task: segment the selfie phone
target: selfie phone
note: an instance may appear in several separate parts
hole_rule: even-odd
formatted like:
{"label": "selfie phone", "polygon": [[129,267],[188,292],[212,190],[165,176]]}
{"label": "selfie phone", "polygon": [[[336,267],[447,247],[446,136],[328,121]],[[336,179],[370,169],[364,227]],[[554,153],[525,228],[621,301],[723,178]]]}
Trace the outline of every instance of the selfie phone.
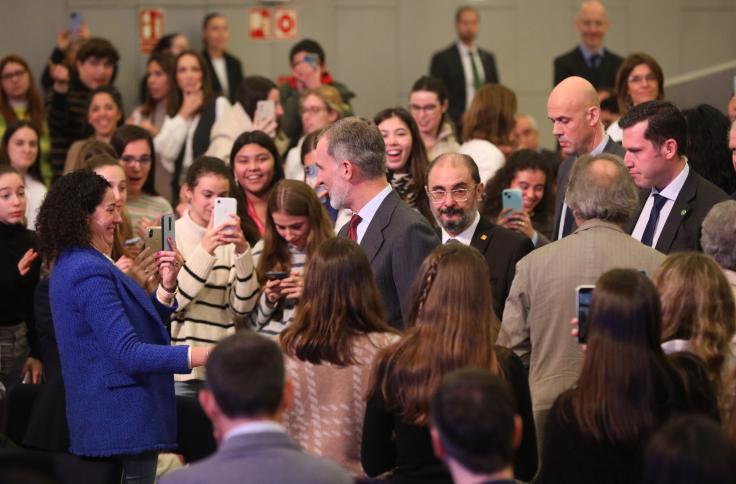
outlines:
{"label": "selfie phone", "polygon": [[502,192],[502,205],[503,209],[512,209],[512,212],[517,212],[522,211],[523,207],[522,195],[522,191],[516,187],[512,189],[504,189]]}
{"label": "selfie phone", "polygon": [[265,278],[269,280],[282,280],[288,277],[290,273],[286,272],[283,272],[271,271],[265,273]]}
{"label": "selfie phone", "polygon": [[229,214],[233,214],[237,213],[237,203],[235,198],[223,197],[219,197],[215,199],[214,214],[214,218],[213,225],[215,228],[220,226],[223,224],[232,220]]}
{"label": "selfie phone", "polygon": [[256,117],[261,120],[275,120],[275,102],[271,100],[261,100],[257,102]]}
{"label": "selfie phone", "polygon": [[82,14],[78,12],[70,12],[70,33],[72,37],[77,37],[83,25],[84,20]]}
{"label": "selfie phone", "polygon": [[150,248],[154,252],[162,250],[163,246],[162,239],[162,228],[158,226],[147,227],[146,238],[146,246]]}
{"label": "selfie phone", "polygon": [[576,311],[578,322],[578,343],[584,343],[587,341],[588,325],[588,319],[594,286],[592,285],[580,285],[576,287]]}
{"label": "selfie phone", "polygon": [[171,251],[172,249],[168,241],[169,236],[173,240],[175,240],[175,218],[174,214],[166,214],[161,217],[162,241],[162,246],[164,251]]}

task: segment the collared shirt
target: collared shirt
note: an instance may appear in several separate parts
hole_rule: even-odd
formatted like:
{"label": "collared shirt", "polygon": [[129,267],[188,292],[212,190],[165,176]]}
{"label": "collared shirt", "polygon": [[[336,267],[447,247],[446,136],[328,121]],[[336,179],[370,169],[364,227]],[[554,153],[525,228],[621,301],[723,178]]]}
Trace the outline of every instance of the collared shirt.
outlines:
{"label": "collared shirt", "polygon": [[654,201],[653,194],[658,194],[667,199],[660,212],[652,243],[652,247],[656,247],[659,238],[676,199],[680,192],[688,176],[690,170],[687,162],[680,173],[660,192],[653,188],[643,208],[632,234],[635,239],[641,240],[646,226],[649,220]]}
{"label": "collared shirt", "polygon": [[266,420],[245,423],[237,426],[226,433],[223,439],[224,442],[236,436],[267,432],[277,432],[286,433],[286,429],[278,422]]}
{"label": "collared shirt", "polygon": [[457,42],[457,47],[459,51],[464,73],[466,92],[466,109],[469,108],[475,93],[475,86],[473,80],[473,72],[469,53],[472,52],[474,61],[478,74],[481,85],[485,82],[485,73],[479,54],[477,47],[469,47],[461,42]]}
{"label": "collared shirt", "polygon": [[464,245],[468,246],[471,244],[472,238],[479,223],[480,219],[480,214],[476,211],[474,219],[472,223],[465,229],[460,233],[454,236],[447,233],[443,226],[441,227],[442,235],[442,243],[445,244],[450,239],[454,239]]}
{"label": "collared shirt", "polygon": [[357,235],[356,242],[360,243],[379,207],[392,190],[391,184],[387,184],[385,188],[376,195],[359,210],[358,215],[362,218],[356,229]]}
{"label": "collared shirt", "polygon": [[[579,48],[586,62],[589,67],[595,67],[591,65],[591,57],[594,55],[600,55],[601,61],[604,54],[604,48],[602,47],[596,51],[592,51],[582,44],[580,43]],[[600,67],[600,62],[599,65]]]}
{"label": "collared shirt", "polygon": [[[565,199],[562,207],[561,216],[558,233],[558,240],[563,238],[564,223],[566,216],[567,210],[570,210]],[[607,135],[603,137],[603,140],[588,154],[595,156],[601,154],[605,148],[610,138]],[[571,169],[572,172],[572,166]]]}
{"label": "collared shirt", "polygon": [[214,71],[222,88],[223,93],[225,97],[229,97],[230,93],[230,89],[225,59],[223,56],[219,58],[213,58],[211,59]]}

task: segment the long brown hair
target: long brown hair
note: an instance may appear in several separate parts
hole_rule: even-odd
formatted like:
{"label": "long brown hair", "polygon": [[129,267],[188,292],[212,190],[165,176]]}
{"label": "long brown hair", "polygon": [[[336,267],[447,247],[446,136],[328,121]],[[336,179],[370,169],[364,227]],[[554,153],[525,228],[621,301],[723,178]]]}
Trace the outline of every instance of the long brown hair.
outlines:
{"label": "long brown hair", "polygon": [[598,441],[624,445],[638,445],[650,435],[659,423],[655,389],[661,381],[668,379],[675,371],[668,362],[660,346],[661,308],[657,292],[652,282],[639,271],[628,269],[612,269],[599,278],[595,287],[588,320],[589,336],[581,373],[571,398],[572,415],[562,415],[566,419],[575,421],[582,431]]}
{"label": "long brown hair", "polygon": [[[40,94],[36,86],[32,72],[27,62],[21,57],[15,54],[11,54],[4,57],[0,62],[0,74],[7,64],[12,63],[19,64],[25,69],[26,73],[29,77],[29,88],[26,95],[27,107],[27,118],[35,127],[37,132],[41,133],[45,133],[45,124],[46,116],[43,102]],[[4,90],[0,88],[0,114],[4,119],[7,126],[13,121],[18,120],[16,115],[12,107]]]}
{"label": "long brown hair", "polygon": [[302,181],[292,180],[281,180],[274,188],[269,196],[267,204],[267,215],[264,234],[264,248],[258,264],[257,271],[260,284],[265,282],[264,276],[266,272],[274,270],[289,272],[291,267],[291,259],[287,242],[277,233],[272,214],[279,211],[283,211],[289,215],[307,217],[310,227],[306,248],[307,262],[315,254],[320,244],[334,235],[331,219],[312,188]]}
{"label": "long brown hair", "polygon": [[516,94],[508,88],[500,84],[487,84],[478,89],[464,118],[462,138],[465,142],[474,139],[486,140],[497,146],[504,145],[512,145],[511,134],[515,126],[515,116],[517,109],[517,101]]}
{"label": "long brown hair", "polygon": [[662,68],[652,56],[644,53],[634,53],[627,56],[623,61],[617,72],[615,82],[615,90],[619,107],[619,111],[621,115],[625,114],[634,105],[628,90],[628,78],[632,71],[639,65],[644,64],[648,66],[657,79],[658,91],[657,101],[664,99],[664,76]]}
{"label": "long brown hair", "polygon": [[358,363],[371,363],[356,361],[353,352],[353,339],[358,336],[376,332],[390,333],[395,332],[385,321],[382,299],[373,277],[370,264],[365,254],[355,242],[344,238],[331,238],[322,243],[307,263],[305,270],[304,290],[292,324],[280,334],[280,343],[285,354],[315,364],[320,364],[324,361],[339,366],[345,366]]}
{"label": "long brown hair", "polygon": [[731,339],[736,331],[736,311],[733,294],[727,279],[716,262],[702,253],[690,252],[670,254],[656,271],[653,278],[661,299],[662,309],[662,329],[661,340],[666,341],[678,338],[690,340],[689,350],[704,361],[708,372],[708,377],[719,398],[722,410],[725,404],[722,389],[722,372]]}
{"label": "long brown hair", "polygon": [[[154,52],[149,58],[146,65],[147,69],[153,63],[158,64],[168,79],[168,86],[169,92],[173,89],[176,82],[175,77],[175,58],[170,54],[162,52]],[[154,112],[158,102],[151,95],[147,85],[148,72],[145,77],[146,83],[143,96],[143,103],[140,108],[140,114],[145,117],[149,117]],[[166,101],[168,102],[169,95],[167,91],[167,97]]]}
{"label": "long brown hair", "polygon": [[424,261],[416,277],[411,292],[410,307],[406,331],[399,341],[381,351],[376,358],[368,398],[379,397],[406,422],[417,425],[427,425],[430,397],[438,387],[444,375],[452,370],[468,367],[489,369],[495,373],[498,369],[494,347],[499,323],[493,311],[487,264],[479,252],[474,248],[455,243],[437,247]]}

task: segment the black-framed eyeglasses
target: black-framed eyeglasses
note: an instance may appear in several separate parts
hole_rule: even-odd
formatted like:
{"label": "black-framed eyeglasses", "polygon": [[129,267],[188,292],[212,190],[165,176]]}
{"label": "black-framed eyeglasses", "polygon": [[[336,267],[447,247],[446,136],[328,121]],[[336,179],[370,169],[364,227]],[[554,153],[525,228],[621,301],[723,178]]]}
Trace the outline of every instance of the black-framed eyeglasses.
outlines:
{"label": "black-framed eyeglasses", "polygon": [[130,164],[136,162],[142,165],[146,165],[151,163],[151,159],[150,155],[144,155],[137,157],[130,155],[123,155],[120,159],[121,162],[125,164]]}
{"label": "black-framed eyeglasses", "polygon": [[27,69],[16,70],[18,71],[9,72],[5,73],[0,76],[1,81],[7,81],[15,78],[19,78],[26,74],[27,73]]}

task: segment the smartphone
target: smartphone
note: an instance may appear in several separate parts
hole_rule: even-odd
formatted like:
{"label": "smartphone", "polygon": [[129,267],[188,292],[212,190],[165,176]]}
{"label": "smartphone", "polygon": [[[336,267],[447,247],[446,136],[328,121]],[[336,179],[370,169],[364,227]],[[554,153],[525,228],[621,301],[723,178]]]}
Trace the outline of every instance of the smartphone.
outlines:
{"label": "smartphone", "polygon": [[147,228],[146,237],[146,243],[145,245],[155,252],[159,251],[163,249],[162,236],[162,228],[159,226],[152,226]]}
{"label": "smartphone", "polygon": [[72,37],[76,38],[78,35],[83,25],[84,19],[81,13],[77,12],[70,12],[70,33]]}
{"label": "smartphone", "polygon": [[286,278],[290,275],[289,274],[288,272],[283,272],[271,271],[265,273],[265,278],[269,280],[281,280]]}
{"label": "smartphone", "polygon": [[162,241],[162,246],[164,251],[171,251],[172,248],[168,241],[168,238],[171,238],[171,240],[175,240],[175,218],[174,214],[166,214],[161,217]]}
{"label": "smartphone", "polygon": [[576,311],[578,322],[578,343],[584,343],[587,341],[588,325],[588,319],[594,286],[592,285],[580,285],[576,287]]}
{"label": "smartphone", "polygon": [[213,227],[218,227],[223,224],[232,220],[230,214],[237,214],[237,203],[235,198],[225,197],[219,197],[215,199]]}
{"label": "smartphone", "polygon": [[522,194],[521,190],[517,188],[511,189],[504,189],[502,192],[502,207],[505,209],[511,208],[513,212],[517,212],[522,211],[523,206],[522,199]]}
{"label": "smartphone", "polygon": [[257,102],[256,117],[261,120],[275,120],[275,102],[271,100],[261,100]]}

